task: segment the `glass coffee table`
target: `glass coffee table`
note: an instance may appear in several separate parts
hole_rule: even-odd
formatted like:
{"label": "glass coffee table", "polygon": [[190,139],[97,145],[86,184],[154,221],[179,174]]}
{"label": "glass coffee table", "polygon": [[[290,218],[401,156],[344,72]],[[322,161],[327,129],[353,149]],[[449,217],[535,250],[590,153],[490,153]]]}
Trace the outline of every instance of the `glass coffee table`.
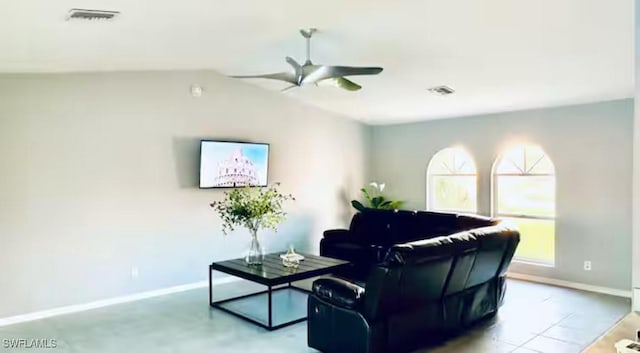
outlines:
{"label": "glass coffee table", "polygon": [[[314,255],[302,254],[305,258],[296,269],[283,266],[279,253],[265,255],[262,266],[248,266],[243,258],[213,263],[209,265],[209,303],[211,307],[218,309],[258,325],[268,330],[274,330],[307,320],[306,305],[308,290],[293,285],[291,283],[323,275],[331,274],[344,267],[350,265],[348,261]],[[214,270],[265,286],[266,290],[216,301],[213,300],[213,293],[212,274]]]}

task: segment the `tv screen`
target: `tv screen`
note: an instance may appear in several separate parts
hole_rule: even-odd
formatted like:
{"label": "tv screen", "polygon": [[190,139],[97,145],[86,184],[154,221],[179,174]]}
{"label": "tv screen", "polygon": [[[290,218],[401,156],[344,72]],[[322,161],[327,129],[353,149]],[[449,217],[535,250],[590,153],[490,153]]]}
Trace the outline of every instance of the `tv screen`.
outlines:
{"label": "tv screen", "polygon": [[200,188],[222,188],[248,186],[267,186],[267,180],[269,149],[269,145],[264,143],[230,142],[201,140],[200,173]]}

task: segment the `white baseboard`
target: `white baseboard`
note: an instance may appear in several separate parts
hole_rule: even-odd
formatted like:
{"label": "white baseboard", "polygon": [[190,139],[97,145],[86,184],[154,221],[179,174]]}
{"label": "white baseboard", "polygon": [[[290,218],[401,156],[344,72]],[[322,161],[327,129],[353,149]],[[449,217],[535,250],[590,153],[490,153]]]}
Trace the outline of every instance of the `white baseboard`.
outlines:
{"label": "white baseboard", "polygon": [[633,311],[640,312],[640,288],[634,288],[633,291],[632,305]]}
{"label": "white baseboard", "polygon": [[[208,281],[202,281],[193,283],[166,288],[144,292],[81,304],[62,307],[13,316],[4,318],[0,318],[0,327],[31,321],[62,315],[74,313],[125,303],[196,289],[208,287]],[[621,297],[632,298],[632,291],[628,291],[585,284],[531,275],[519,273],[509,272],[506,277],[515,279],[564,287],[605,294]],[[226,277],[214,280],[214,285],[218,285],[235,281],[239,279],[232,277]],[[640,287],[633,290],[640,299]],[[634,304],[640,306],[640,302],[638,305],[634,300]],[[639,310],[640,308],[633,308]]]}
{"label": "white baseboard", "polygon": [[[206,287],[209,285],[208,281],[202,281],[193,283],[166,288],[144,292],[86,303],[62,307],[40,311],[19,315],[4,318],[0,318],[0,327],[31,321],[67,314],[80,312],[103,307],[146,299]],[[240,279],[229,276],[216,279],[214,279],[214,285],[229,283]]]}
{"label": "white baseboard", "polygon": [[527,281],[552,285],[556,286],[569,288],[604,294],[627,298],[632,298],[632,292],[630,291],[592,285],[567,281],[544,277],[512,272],[508,272],[507,277],[515,279]]}

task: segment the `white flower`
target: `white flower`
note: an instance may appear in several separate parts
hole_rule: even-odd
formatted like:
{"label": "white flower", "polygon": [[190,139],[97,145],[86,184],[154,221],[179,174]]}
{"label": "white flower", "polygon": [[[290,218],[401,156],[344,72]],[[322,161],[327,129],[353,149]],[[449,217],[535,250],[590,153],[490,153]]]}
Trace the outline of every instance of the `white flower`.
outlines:
{"label": "white flower", "polygon": [[378,188],[378,184],[376,182],[372,182],[368,185],[375,187],[377,190]]}
{"label": "white flower", "polygon": [[379,185],[379,189],[381,193],[383,191],[385,187],[385,183],[383,183]]}

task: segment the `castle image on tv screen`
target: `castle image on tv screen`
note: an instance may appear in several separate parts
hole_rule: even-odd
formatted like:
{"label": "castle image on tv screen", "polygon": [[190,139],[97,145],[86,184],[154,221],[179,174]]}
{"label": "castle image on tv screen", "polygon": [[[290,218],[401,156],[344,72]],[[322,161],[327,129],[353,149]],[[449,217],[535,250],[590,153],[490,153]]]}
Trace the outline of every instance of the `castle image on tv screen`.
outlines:
{"label": "castle image on tv screen", "polygon": [[269,145],[265,144],[239,143],[235,142],[201,141],[201,149],[200,188],[230,187],[253,186],[267,186],[268,157],[269,153]]}

